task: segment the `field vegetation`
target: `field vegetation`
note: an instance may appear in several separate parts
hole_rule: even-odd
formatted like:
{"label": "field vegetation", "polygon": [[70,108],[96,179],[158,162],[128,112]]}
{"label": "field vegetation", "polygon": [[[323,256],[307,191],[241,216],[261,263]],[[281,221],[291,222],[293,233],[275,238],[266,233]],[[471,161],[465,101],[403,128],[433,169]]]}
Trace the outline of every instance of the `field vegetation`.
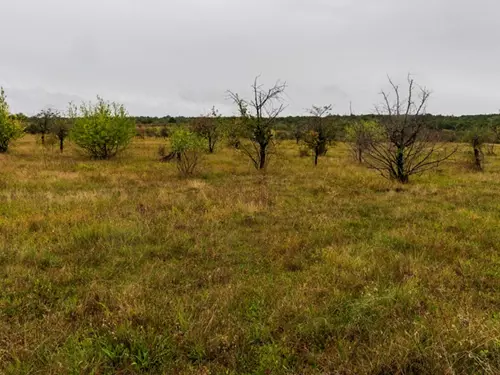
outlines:
{"label": "field vegetation", "polygon": [[429,91],[417,91],[410,78],[408,96],[419,100],[401,100],[399,85],[391,84],[396,96],[384,95],[385,105],[378,115],[340,117],[329,114],[331,106],[313,106],[309,117],[282,119],[284,82],[267,89],[255,80],[250,100],[230,92],[240,116],[223,119],[214,107],[210,114],[190,121],[169,119],[162,124],[145,124],[131,117],[122,105],[98,99],[95,104],[71,105],[67,115],[47,108],[34,118],[10,114],[3,90],[0,99],[0,139],[6,146],[0,153],[0,373],[11,374],[402,374],[500,374],[500,156],[496,155],[498,116],[490,115],[470,126],[452,130],[433,125],[424,111]]}
{"label": "field vegetation", "polygon": [[337,142],[315,168],[312,157],[300,157],[295,141],[280,142],[277,155],[264,174],[256,171],[248,157],[227,146],[205,157],[200,173],[190,178],[181,177],[174,164],[154,162],[163,139],[135,139],[128,150],[109,161],[91,160],[69,143],[62,155],[56,146],[41,146],[33,136],[26,136],[0,158],[0,372],[8,374],[132,374],[136,373],[261,374],[431,374],[497,374],[500,370],[500,199],[500,159],[490,156],[481,174],[468,167],[473,152],[465,143],[449,162],[405,185],[388,181],[353,160],[349,146]]}

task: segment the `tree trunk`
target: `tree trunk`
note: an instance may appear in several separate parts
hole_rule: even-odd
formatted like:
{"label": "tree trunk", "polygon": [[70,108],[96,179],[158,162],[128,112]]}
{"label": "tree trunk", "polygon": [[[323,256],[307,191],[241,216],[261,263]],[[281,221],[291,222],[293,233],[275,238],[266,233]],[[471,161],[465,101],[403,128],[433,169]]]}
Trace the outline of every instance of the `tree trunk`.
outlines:
{"label": "tree trunk", "polygon": [[211,137],[208,137],[208,149],[210,154],[212,154],[214,151],[214,145],[212,140]]}
{"label": "tree trunk", "polygon": [[62,138],[60,138],[60,143],[59,141],[60,145],[60,152],[63,153],[64,147],[64,139]]}
{"label": "tree trunk", "polygon": [[397,175],[397,179],[402,183],[407,183],[408,181],[408,177],[405,172],[404,157],[404,147],[399,147],[397,153],[396,161]]}
{"label": "tree trunk", "polygon": [[316,167],[318,163],[319,154],[319,150],[317,149],[315,149],[315,153],[314,164]]}
{"label": "tree trunk", "polygon": [[482,170],[481,156],[481,152],[479,148],[475,147],[474,149],[475,165],[476,169],[478,170]]}
{"label": "tree trunk", "polygon": [[45,133],[42,133],[41,136],[41,141],[42,145],[45,145]]}
{"label": "tree trunk", "polygon": [[260,147],[259,160],[259,169],[264,169],[266,165],[266,147],[261,145]]}

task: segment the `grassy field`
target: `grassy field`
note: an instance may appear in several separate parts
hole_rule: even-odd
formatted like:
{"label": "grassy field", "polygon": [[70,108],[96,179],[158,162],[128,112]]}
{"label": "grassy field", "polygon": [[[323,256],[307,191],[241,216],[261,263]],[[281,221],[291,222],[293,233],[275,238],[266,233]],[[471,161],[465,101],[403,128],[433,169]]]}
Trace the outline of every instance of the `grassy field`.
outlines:
{"label": "grassy field", "polygon": [[500,374],[500,156],[489,158],[484,173],[471,172],[464,164],[469,156],[465,150],[435,172],[414,178],[409,185],[399,186],[352,162],[346,146],[337,143],[315,169],[310,158],[300,158],[295,143],[282,143],[265,176],[254,171],[246,158],[227,148],[206,157],[200,176],[189,179],[179,178],[175,165],[156,162],[159,140],[136,140],[128,151],[112,161],[91,161],[70,147],[65,155],[41,148],[30,135],[16,143],[8,155],[0,155],[0,374]]}

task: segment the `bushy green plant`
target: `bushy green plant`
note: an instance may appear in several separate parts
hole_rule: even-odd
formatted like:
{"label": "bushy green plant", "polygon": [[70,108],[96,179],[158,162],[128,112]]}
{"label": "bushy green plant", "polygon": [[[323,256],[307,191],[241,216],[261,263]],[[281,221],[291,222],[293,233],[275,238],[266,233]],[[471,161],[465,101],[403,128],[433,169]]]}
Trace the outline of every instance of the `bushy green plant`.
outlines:
{"label": "bushy green plant", "polygon": [[23,127],[18,119],[10,114],[9,107],[6,98],[5,92],[3,88],[0,88],[0,152],[3,153],[7,152],[10,142],[15,140],[19,138],[24,134]]}
{"label": "bushy green plant", "polygon": [[136,133],[135,121],[129,117],[127,111],[123,105],[113,102],[108,102],[99,97],[96,103],[82,103],[78,108],[74,105],[70,104],[69,115],[73,120],[73,126],[71,134],[71,138],[76,144],[87,152],[92,158],[99,159],[108,159],[114,156],[128,146]]}
{"label": "bushy green plant", "polygon": [[60,117],[60,115],[58,111],[52,108],[48,107],[39,112],[35,117],[35,121],[33,126],[33,130],[40,135],[41,143],[43,145],[45,145],[45,139],[48,134],[51,133],[51,129],[53,128]]}
{"label": "bushy green plant", "polygon": [[179,172],[183,175],[192,175],[196,170],[202,158],[205,145],[203,139],[196,134],[186,129],[178,129],[170,136],[172,152],[177,155],[176,161]]}
{"label": "bushy green plant", "polygon": [[346,140],[350,145],[353,155],[359,163],[363,163],[364,152],[369,148],[372,143],[381,141],[383,134],[382,130],[379,124],[375,121],[360,120],[349,124],[346,126],[345,131]]}

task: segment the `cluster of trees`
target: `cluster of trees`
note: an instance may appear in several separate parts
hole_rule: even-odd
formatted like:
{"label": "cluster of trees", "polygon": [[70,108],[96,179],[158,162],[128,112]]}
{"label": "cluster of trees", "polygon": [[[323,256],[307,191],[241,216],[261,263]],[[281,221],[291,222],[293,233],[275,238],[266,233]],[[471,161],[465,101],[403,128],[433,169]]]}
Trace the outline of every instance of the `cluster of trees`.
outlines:
{"label": "cluster of trees", "polygon": [[[146,136],[155,128],[155,135],[171,138],[171,151],[168,155],[162,147],[162,160],[175,161],[181,174],[193,174],[204,152],[213,153],[222,140],[226,139],[229,145],[247,156],[256,169],[261,170],[266,168],[275,152],[277,141],[287,132],[311,154],[316,165],[334,141],[341,139],[348,143],[356,160],[377,171],[384,177],[407,183],[411,175],[418,174],[435,167],[452,156],[457,148],[444,141],[445,130],[454,129],[450,117],[428,115],[425,111],[431,92],[417,85],[409,75],[406,87],[402,88],[389,79],[390,91],[382,91],[382,100],[375,114],[360,116],[344,116],[332,115],[332,105],[312,106],[307,112],[307,116],[285,118],[280,116],[285,108],[284,96],[287,84],[279,81],[267,89],[255,79],[251,87],[251,95],[249,99],[229,90],[228,95],[238,112],[238,116],[223,118],[215,107],[207,114],[193,119],[165,117],[160,119],[149,117],[134,118],[129,116],[123,105],[98,98],[95,103],[70,104],[67,113],[63,114],[51,108],[44,109],[32,119],[27,119],[24,115],[10,115],[3,88],[0,95],[0,152],[6,152],[10,142],[22,136],[24,129],[39,135],[44,145],[48,136],[58,140],[61,153],[63,152],[65,139],[70,137],[73,142],[95,159],[109,159],[128,146],[135,135]],[[473,164],[476,169],[483,169],[484,149],[486,145],[486,153],[494,154],[494,143],[500,143],[500,115],[484,115],[474,126],[470,122],[472,117],[460,118],[460,131],[464,132],[463,139],[470,143],[474,157]],[[22,123],[29,120],[29,128],[23,129]]]}
{"label": "cluster of trees", "polygon": [[108,159],[114,156],[128,145],[136,134],[136,128],[135,121],[128,114],[123,105],[112,102],[108,102],[99,97],[95,103],[82,103],[79,107],[70,102],[67,113],[63,115],[55,109],[47,108],[41,111],[29,122],[29,126],[24,126],[28,119],[22,115],[14,115],[10,113],[3,87],[0,91],[0,152],[7,152],[9,144],[23,135],[25,131],[39,134],[42,145],[46,144],[47,140],[52,137],[58,141],[60,152],[64,152],[64,142],[68,137],[91,157],[97,159]]}

